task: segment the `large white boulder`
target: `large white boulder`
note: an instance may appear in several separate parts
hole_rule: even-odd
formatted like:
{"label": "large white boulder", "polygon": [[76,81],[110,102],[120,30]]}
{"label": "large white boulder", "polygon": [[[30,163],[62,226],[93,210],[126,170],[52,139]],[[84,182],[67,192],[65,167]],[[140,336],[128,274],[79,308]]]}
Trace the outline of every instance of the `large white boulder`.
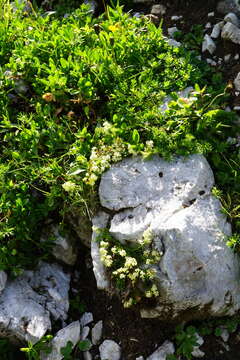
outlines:
{"label": "large white boulder", "polygon": [[181,319],[203,318],[207,316],[233,315],[240,307],[239,259],[226,245],[225,241],[227,236],[231,234],[231,227],[221,209],[221,203],[210,193],[214,183],[213,173],[206,159],[200,155],[193,155],[186,158],[178,157],[168,162],[155,155],[151,160],[144,160],[139,157],[125,159],[121,162],[112,166],[102,177],[99,189],[99,194],[101,205],[113,212],[109,227],[111,235],[124,244],[137,242],[145,230],[151,229],[153,234],[153,246],[164,254],[156,267],[157,275],[155,280],[160,294],[154,308],[142,309],[141,313],[142,317],[161,317],[166,319],[183,318]]}
{"label": "large white boulder", "polygon": [[62,320],[66,319],[68,309],[69,305],[68,300],[68,294],[70,278],[58,265],[51,265],[42,262],[36,271],[27,271],[21,276],[14,280],[8,280],[4,289],[0,296],[0,337],[8,336],[12,342],[23,341],[28,341],[34,344],[41,339],[47,330],[51,330],[51,323],[50,319],[51,315],[55,320]]}

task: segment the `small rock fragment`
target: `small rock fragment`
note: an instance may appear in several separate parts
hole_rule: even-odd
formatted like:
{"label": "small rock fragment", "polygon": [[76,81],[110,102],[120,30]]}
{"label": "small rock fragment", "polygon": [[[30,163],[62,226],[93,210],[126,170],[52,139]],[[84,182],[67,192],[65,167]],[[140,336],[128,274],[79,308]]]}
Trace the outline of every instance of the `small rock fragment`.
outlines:
{"label": "small rock fragment", "polygon": [[221,332],[220,336],[224,342],[228,342],[230,335],[228,331],[224,326],[220,326],[221,330]]}
{"label": "small rock fragment", "polygon": [[80,323],[83,328],[86,324],[87,325],[93,321],[93,314],[89,312],[85,312],[82,316],[80,320]]}
{"label": "small rock fragment", "polygon": [[168,44],[171,46],[176,47],[180,47],[181,45],[181,43],[173,39],[167,39]]}
{"label": "small rock fragment", "polygon": [[217,64],[215,61],[209,58],[208,59],[207,57],[206,62],[212,66],[216,66]]}
{"label": "small rock fragment", "polygon": [[102,336],[103,322],[104,321],[98,321],[92,329],[92,341],[93,345],[97,345],[100,341]]}
{"label": "small rock fragment", "polygon": [[231,41],[236,44],[240,44],[240,29],[236,26],[233,24],[229,22],[227,22],[224,26],[222,30],[221,37],[224,39]]}
{"label": "small rock fragment", "polygon": [[239,72],[234,80],[234,85],[236,90],[239,91],[240,91],[240,72]]}
{"label": "small rock fragment", "polygon": [[92,356],[90,352],[89,351],[85,351],[84,353],[83,351],[83,356],[84,360],[92,360]]}
{"label": "small rock fragment", "polygon": [[229,13],[224,17],[224,21],[227,22],[231,23],[237,26],[238,28],[239,26],[239,20],[235,13]]}
{"label": "small rock fragment", "polygon": [[4,271],[0,271],[0,293],[4,290],[7,280],[7,275]]}
{"label": "small rock fragment", "polygon": [[109,215],[103,212],[98,213],[92,220],[93,226],[93,230],[91,246],[91,254],[93,266],[93,270],[96,280],[98,289],[108,289],[109,285],[109,281],[106,270],[101,260],[99,245],[99,243],[97,240],[98,235],[97,230],[98,228],[102,228],[107,227],[108,222],[110,218]]}
{"label": "small rock fragment", "polygon": [[198,348],[202,345],[203,345],[204,341],[202,337],[197,333],[195,333],[197,345],[195,346],[194,347],[192,353],[191,352],[192,356],[193,356],[197,358],[201,358],[205,356],[205,353]]}
{"label": "small rock fragment", "polygon": [[210,36],[210,37],[215,39],[219,37],[221,31],[221,27],[219,23],[218,23],[214,25],[212,32]]}
{"label": "small rock fragment", "polygon": [[178,32],[179,31],[177,27],[173,26],[175,27],[168,28],[168,30],[167,30],[170,37],[173,38],[174,37],[174,33]]}
{"label": "small rock fragment", "polygon": [[96,12],[98,5],[96,1],[94,0],[84,0],[84,4],[86,4],[90,6],[91,11],[93,14],[96,13]]}
{"label": "small rock fragment", "polygon": [[77,344],[80,339],[80,325],[79,321],[75,321],[59,331],[58,331],[56,335],[51,342],[51,349],[52,347],[51,353],[47,355],[43,354],[41,356],[41,360],[61,360],[65,357],[61,354],[61,349],[67,345],[68,341],[71,341],[74,347]]}
{"label": "small rock fragment", "polygon": [[208,51],[211,55],[212,54],[215,52],[216,48],[216,46],[214,42],[209,35],[205,34],[204,39],[202,45],[202,52]]}
{"label": "small rock fragment", "polygon": [[229,62],[230,58],[231,58],[231,54],[228,54],[224,56],[224,61],[225,63]]}
{"label": "small rock fragment", "polygon": [[212,26],[210,22],[208,22],[205,26],[206,29],[210,29]]}
{"label": "small rock fragment", "polygon": [[208,17],[214,17],[215,13],[213,12],[209,12],[208,15]]}
{"label": "small rock fragment", "polygon": [[160,16],[165,14],[166,12],[166,7],[164,5],[160,4],[156,4],[152,6],[151,13],[152,14],[156,16]]}
{"label": "small rock fragment", "polygon": [[100,356],[101,360],[120,360],[121,356],[121,349],[119,345],[114,341],[110,340],[106,340],[99,346]]}
{"label": "small rock fragment", "polygon": [[82,330],[81,336],[81,340],[85,340],[88,336],[90,331],[90,328],[88,326],[84,326]]}
{"label": "small rock fragment", "polygon": [[134,360],[144,360],[144,357],[142,356],[138,357]]}
{"label": "small rock fragment", "polygon": [[234,60],[239,60],[239,54],[237,54],[234,56]]}
{"label": "small rock fragment", "polygon": [[166,360],[168,355],[174,354],[175,350],[173,343],[169,341],[165,341],[153,354],[148,357],[147,356],[147,360]]}
{"label": "small rock fragment", "polygon": [[179,16],[172,16],[171,19],[173,21],[177,21],[182,19],[184,17],[181,15]]}

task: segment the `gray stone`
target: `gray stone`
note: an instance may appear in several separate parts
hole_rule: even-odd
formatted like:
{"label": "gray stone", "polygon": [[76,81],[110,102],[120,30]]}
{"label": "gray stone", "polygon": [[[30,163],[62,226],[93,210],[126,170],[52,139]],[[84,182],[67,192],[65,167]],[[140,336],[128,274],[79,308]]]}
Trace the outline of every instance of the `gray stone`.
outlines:
{"label": "gray stone", "polygon": [[93,345],[97,345],[100,341],[102,337],[103,323],[103,321],[98,321],[92,329],[92,341]]}
{"label": "gray stone", "polygon": [[227,327],[221,326],[220,325],[221,332],[220,336],[224,342],[228,342],[230,335],[227,329],[225,328]]}
{"label": "gray stone", "polygon": [[227,22],[229,22],[233,24],[238,27],[239,27],[239,20],[235,13],[229,13],[224,17],[224,21]]}
{"label": "gray stone", "polygon": [[216,50],[216,46],[214,42],[211,37],[207,34],[205,34],[204,39],[202,45],[202,52],[208,51],[211,54],[213,54],[215,51]]}
{"label": "gray stone", "polygon": [[234,85],[236,90],[239,91],[240,91],[240,72],[239,72],[234,80]]}
{"label": "gray stone", "polygon": [[88,326],[84,326],[82,330],[81,336],[81,340],[85,340],[88,336],[90,331],[90,328]]}
{"label": "gray stone", "polygon": [[230,41],[236,44],[240,44],[240,29],[236,26],[233,24],[229,22],[227,22],[224,26],[222,30],[221,35],[222,38]]}
{"label": "gray stone", "polygon": [[99,346],[100,356],[101,360],[120,360],[121,356],[121,349],[120,347],[115,341],[111,340],[106,340]]}
{"label": "gray stone", "polygon": [[173,343],[169,341],[165,341],[161,346],[157,348],[157,349],[153,354],[146,358],[148,359],[145,360],[166,360],[168,355],[174,354],[175,349]]}
{"label": "gray stone", "polygon": [[73,227],[76,233],[79,237],[81,241],[85,246],[89,248],[91,247],[92,229],[92,224],[88,216],[79,214],[75,212],[74,214],[73,212],[67,216],[67,218],[70,223]]}
{"label": "gray stone", "polygon": [[160,4],[157,4],[153,5],[151,10],[151,14],[158,16],[164,15],[166,12],[166,7],[164,5]]}
{"label": "gray stone", "polygon": [[202,350],[201,351],[199,347],[203,345],[204,341],[202,337],[197,333],[196,334],[195,332],[196,340],[197,345],[195,345],[191,354],[192,356],[197,358],[201,358],[205,356],[205,354]]}
{"label": "gray stone", "polygon": [[98,6],[97,2],[93,0],[84,0],[84,4],[89,5],[92,13],[95,14]]}
{"label": "gray stone", "polygon": [[223,21],[221,22],[220,22],[214,25],[213,30],[212,28],[212,32],[210,36],[215,39],[219,37],[221,31],[225,23]]}
{"label": "gray stone", "polygon": [[100,212],[97,216],[93,218],[92,223],[93,221],[93,232],[91,246],[91,253],[93,266],[93,270],[96,280],[98,289],[108,289],[110,283],[107,274],[106,270],[103,264],[102,264],[99,246],[99,243],[97,239],[99,235],[97,231],[97,229],[105,228],[109,225],[108,224],[110,218],[109,215],[103,212]]}
{"label": "gray stone", "polygon": [[90,352],[89,351],[85,351],[84,353],[83,351],[83,356],[84,360],[92,360],[92,356]]}
{"label": "gray stone", "polygon": [[72,341],[73,347],[79,342],[80,338],[80,325],[79,321],[75,321],[64,328],[57,332],[56,336],[53,339],[50,344],[52,349],[50,354],[47,355],[42,353],[41,356],[41,360],[61,360],[65,357],[61,354],[61,349],[67,345],[68,341]]}
{"label": "gray stone", "polygon": [[175,40],[170,38],[171,39],[166,39],[167,42],[170,46],[175,47],[180,47],[181,45],[181,43]]}
{"label": "gray stone", "polygon": [[62,235],[60,232],[59,226],[57,225],[51,225],[45,230],[43,235],[41,239],[41,241],[46,241],[49,237],[53,237],[54,239],[54,244],[55,244],[52,250],[52,254],[54,255],[56,259],[61,261],[67,264],[68,265],[74,265],[76,261],[77,257],[77,250],[75,244],[73,240],[68,234]]}
{"label": "gray stone", "polygon": [[231,12],[235,13],[240,14],[240,8],[239,1],[237,0],[222,0],[221,2],[220,0],[217,6],[217,11],[223,14],[229,14],[227,13]]}
{"label": "gray stone", "polygon": [[28,341],[34,344],[45,334],[47,330],[51,330],[50,314],[56,320],[63,320],[67,318],[68,305],[68,293],[70,277],[64,273],[58,265],[51,265],[41,262],[36,271],[25,271],[23,275],[14,280],[8,280],[5,288],[0,296],[0,331],[1,337],[8,336],[12,342],[23,341]]}
{"label": "gray stone", "polygon": [[[157,305],[153,308],[140,310],[142,317],[160,317],[167,319],[177,319],[186,320],[211,316],[233,315],[240,307],[239,258],[225,245],[225,238],[231,234],[231,227],[221,209],[221,203],[210,193],[214,183],[212,170],[204,157],[200,155],[192,155],[186,158],[176,157],[170,162],[165,161],[156,155],[149,160],[144,160],[140,157],[128,158],[114,165],[102,175],[99,190],[99,196],[102,206],[116,212],[112,217],[109,228],[110,234],[123,244],[136,243],[142,236],[144,231],[150,229],[153,235],[153,247],[163,253],[160,261],[156,266],[157,273],[155,281],[160,295],[157,299]],[[215,287],[220,281],[222,286]]]}
{"label": "gray stone", "polygon": [[48,264],[44,262],[41,262],[37,270],[38,271],[25,271],[24,277],[28,283],[35,291],[40,293],[44,298],[44,305],[51,314],[54,320],[66,320],[69,307],[69,301],[68,294],[70,286],[70,275],[63,272],[62,267],[56,264]]}
{"label": "gray stone", "polygon": [[168,36],[169,34],[170,38],[173,38],[175,33],[179,31],[178,28],[174,26],[175,27],[168,28],[167,32],[168,30]]}
{"label": "gray stone", "polygon": [[85,312],[82,316],[80,320],[80,323],[82,327],[84,327],[90,323],[93,322],[93,314],[90,312]]}
{"label": "gray stone", "polygon": [[7,279],[7,275],[4,271],[0,271],[0,295],[4,289],[6,285]]}

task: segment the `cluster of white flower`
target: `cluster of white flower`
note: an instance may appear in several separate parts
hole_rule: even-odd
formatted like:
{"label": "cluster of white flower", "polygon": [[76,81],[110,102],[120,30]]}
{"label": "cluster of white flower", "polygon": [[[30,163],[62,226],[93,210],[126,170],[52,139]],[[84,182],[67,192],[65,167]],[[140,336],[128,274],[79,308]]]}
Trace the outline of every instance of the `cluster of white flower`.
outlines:
{"label": "cluster of white flower", "polygon": [[136,256],[134,255],[134,248],[128,248],[120,243],[116,244],[116,240],[112,239],[111,236],[106,238],[106,233],[101,237],[100,244],[100,253],[102,262],[107,268],[111,268],[111,276],[116,283],[121,283],[123,288],[130,287],[126,284],[131,284],[130,288],[132,289],[130,296],[124,297],[123,303],[126,308],[140,301],[136,299],[134,294],[137,284],[141,283],[146,290],[139,290],[143,292],[143,296],[149,298],[158,296],[159,294],[156,284],[152,284],[149,289],[149,281],[153,281],[156,275],[156,270],[151,265],[155,264],[160,261],[162,255],[163,254],[152,248],[153,233],[149,227],[143,234],[141,238],[138,242],[138,245],[136,249]]}
{"label": "cluster of white flower", "polygon": [[150,289],[145,292],[145,296],[148,298],[155,297],[159,296],[159,292],[156,285],[154,284],[153,284]]}
{"label": "cluster of white flower", "polygon": [[99,147],[93,147],[91,153],[90,159],[88,163],[88,168],[83,181],[88,184],[92,186],[95,184],[101,174],[110,167],[111,163],[117,162],[121,160],[126,154],[126,146],[121,139],[117,137],[114,141],[114,143],[110,145],[106,145],[103,141],[99,141]]}

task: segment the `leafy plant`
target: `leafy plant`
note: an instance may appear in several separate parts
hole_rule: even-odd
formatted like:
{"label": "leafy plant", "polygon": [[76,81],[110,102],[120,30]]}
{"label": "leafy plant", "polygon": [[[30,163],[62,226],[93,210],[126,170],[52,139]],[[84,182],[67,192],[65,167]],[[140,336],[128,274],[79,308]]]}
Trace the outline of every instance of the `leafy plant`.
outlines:
{"label": "leafy plant", "polygon": [[194,348],[197,344],[197,339],[196,335],[197,329],[193,326],[189,326],[184,329],[184,326],[178,326],[176,329],[176,333],[175,340],[176,338],[177,349],[176,354],[182,356],[187,359],[192,359],[192,354],[191,354]]}
{"label": "leafy plant", "polygon": [[23,348],[20,348],[20,351],[25,353],[27,357],[28,360],[41,360],[41,354],[50,354],[51,350],[51,346],[49,342],[54,337],[51,335],[47,335],[43,337],[42,337],[40,341],[35,344],[33,344],[30,342],[28,342],[28,346]]}

